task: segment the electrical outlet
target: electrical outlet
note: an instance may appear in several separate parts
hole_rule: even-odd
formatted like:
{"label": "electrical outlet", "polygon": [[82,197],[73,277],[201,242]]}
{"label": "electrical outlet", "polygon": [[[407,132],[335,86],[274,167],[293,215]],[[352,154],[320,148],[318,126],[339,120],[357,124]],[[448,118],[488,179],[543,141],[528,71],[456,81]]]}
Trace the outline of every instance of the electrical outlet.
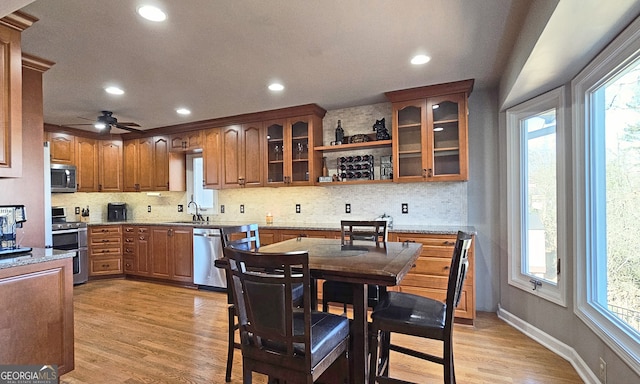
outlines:
{"label": "electrical outlet", "polygon": [[345,213],[350,214],[351,212],[351,206],[348,202],[346,205],[345,203]]}
{"label": "electrical outlet", "polygon": [[296,203],[295,208],[296,213],[301,213],[301,205],[299,204],[297,204]]}
{"label": "electrical outlet", "polygon": [[409,210],[408,209],[408,203],[402,203],[401,210],[402,214],[408,214]]}
{"label": "electrical outlet", "polygon": [[221,205],[220,207],[220,211],[221,213],[225,213],[225,205]]}
{"label": "electrical outlet", "polygon": [[182,204],[178,205],[178,212],[183,212],[184,209]]}
{"label": "electrical outlet", "polygon": [[78,214],[80,214],[80,207],[75,207],[75,212],[76,216]]}
{"label": "electrical outlet", "polygon": [[147,209],[147,213],[148,211],[150,214],[151,210],[151,205],[148,205]]}
{"label": "electrical outlet", "polygon": [[244,213],[245,211],[244,205],[242,203],[240,206],[240,213]]}
{"label": "electrical outlet", "polygon": [[599,378],[602,384],[606,384],[607,380],[606,368],[606,364],[605,360],[601,357],[600,356],[599,363]]}

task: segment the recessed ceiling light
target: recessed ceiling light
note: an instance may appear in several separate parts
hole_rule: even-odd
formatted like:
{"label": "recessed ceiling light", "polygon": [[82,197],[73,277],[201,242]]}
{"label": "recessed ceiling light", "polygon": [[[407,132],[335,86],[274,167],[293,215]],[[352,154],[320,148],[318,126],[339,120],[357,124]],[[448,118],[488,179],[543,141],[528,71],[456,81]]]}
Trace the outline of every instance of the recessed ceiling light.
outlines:
{"label": "recessed ceiling light", "polygon": [[430,61],[431,58],[429,56],[423,55],[416,55],[411,59],[411,63],[415,65],[419,65],[424,64]]}
{"label": "recessed ceiling light", "polygon": [[166,20],[167,16],[163,11],[156,7],[148,5],[138,7],[137,11],[139,15],[148,20],[156,22],[160,22]]}
{"label": "recessed ceiling light", "polygon": [[185,108],[180,108],[176,109],[176,111],[177,113],[183,115],[187,115],[191,114],[191,111],[189,109]]}
{"label": "recessed ceiling light", "polygon": [[284,90],[284,86],[282,84],[278,83],[273,83],[268,86],[268,88],[272,91],[280,91]]}
{"label": "recessed ceiling light", "polygon": [[121,89],[117,87],[111,86],[106,88],[105,87],[105,91],[110,94],[116,95],[120,95],[124,94],[124,90]]}

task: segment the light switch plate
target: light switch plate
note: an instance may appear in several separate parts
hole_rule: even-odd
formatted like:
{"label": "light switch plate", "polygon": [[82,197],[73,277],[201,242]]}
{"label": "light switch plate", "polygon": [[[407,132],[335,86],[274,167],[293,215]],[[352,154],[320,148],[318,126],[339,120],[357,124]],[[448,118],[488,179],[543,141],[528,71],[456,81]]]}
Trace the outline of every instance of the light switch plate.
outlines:
{"label": "light switch plate", "polygon": [[296,213],[301,213],[301,206],[300,204],[296,204],[295,207]]}
{"label": "light switch plate", "polygon": [[346,203],[345,206],[345,213],[350,214],[351,212],[351,205],[348,203]]}
{"label": "light switch plate", "polygon": [[148,205],[147,209],[147,213],[148,211],[150,214],[151,210],[151,205]]}
{"label": "light switch plate", "polygon": [[240,207],[240,213],[244,213],[245,211],[244,204],[241,204]]}
{"label": "light switch plate", "polygon": [[225,205],[221,205],[220,207],[220,211],[221,213],[225,213]]}
{"label": "light switch plate", "polygon": [[183,212],[183,206],[184,205],[180,204],[178,206],[178,212]]}
{"label": "light switch plate", "polygon": [[408,203],[402,203],[402,214],[408,214]]}

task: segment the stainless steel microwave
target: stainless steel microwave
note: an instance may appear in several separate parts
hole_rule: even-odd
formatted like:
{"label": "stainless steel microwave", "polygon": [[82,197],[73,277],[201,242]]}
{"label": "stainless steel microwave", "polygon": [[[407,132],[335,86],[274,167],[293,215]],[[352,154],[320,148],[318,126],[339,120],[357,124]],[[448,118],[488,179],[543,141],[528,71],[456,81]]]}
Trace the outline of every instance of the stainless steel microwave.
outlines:
{"label": "stainless steel microwave", "polygon": [[56,193],[65,193],[76,192],[77,188],[76,181],[76,168],[74,165],[56,164],[51,164],[51,192]]}

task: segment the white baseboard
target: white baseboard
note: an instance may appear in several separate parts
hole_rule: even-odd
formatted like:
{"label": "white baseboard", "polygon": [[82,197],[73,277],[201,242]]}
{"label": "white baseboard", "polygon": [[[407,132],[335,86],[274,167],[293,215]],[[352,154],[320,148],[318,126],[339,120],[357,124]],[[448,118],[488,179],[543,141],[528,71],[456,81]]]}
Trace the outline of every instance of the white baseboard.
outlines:
{"label": "white baseboard", "polygon": [[535,327],[505,310],[499,304],[497,313],[498,317],[510,325],[558,355],[569,362],[574,368],[583,381],[588,384],[599,384],[601,383],[596,374],[590,370],[588,366],[574,348],[549,335],[541,330]]}

